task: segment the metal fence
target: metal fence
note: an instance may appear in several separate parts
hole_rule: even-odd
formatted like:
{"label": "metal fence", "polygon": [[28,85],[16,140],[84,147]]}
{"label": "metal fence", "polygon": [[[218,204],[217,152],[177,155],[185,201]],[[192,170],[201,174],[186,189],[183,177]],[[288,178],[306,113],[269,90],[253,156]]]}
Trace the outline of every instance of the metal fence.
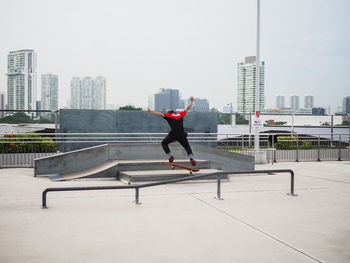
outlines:
{"label": "metal fence", "polygon": [[[34,163],[34,159],[59,153],[103,144],[148,143],[160,144],[166,133],[42,133],[38,134],[34,133],[17,133],[15,134],[0,134],[0,167],[33,167]],[[292,133],[260,133],[260,146],[261,150],[267,151],[267,158],[269,162],[290,161],[311,161],[334,160],[350,160],[349,138],[349,134],[313,134],[303,135]],[[191,144],[196,143],[206,144],[220,149],[249,155],[253,155],[254,143],[254,134],[229,134],[207,133],[189,133],[188,138]]]}

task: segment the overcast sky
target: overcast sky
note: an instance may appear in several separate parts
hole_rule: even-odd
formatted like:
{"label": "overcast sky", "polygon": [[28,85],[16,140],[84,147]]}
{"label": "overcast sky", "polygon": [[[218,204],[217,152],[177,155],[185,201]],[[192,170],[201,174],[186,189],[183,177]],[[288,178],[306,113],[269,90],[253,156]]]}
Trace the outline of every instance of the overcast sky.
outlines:
{"label": "overcast sky", "polygon": [[[34,49],[37,53],[38,92],[40,97],[40,75],[49,72],[59,75],[59,107],[65,107],[70,96],[70,81],[73,76],[85,77],[103,75],[107,81],[107,104],[130,104],[145,107],[148,102],[148,95],[155,93],[161,88],[179,89],[184,99],[191,96],[209,99],[211,107],[219,108],[231,102],[236,106],[236,79],[237,63],[256,53],[256,0],[78,0],[0,0],[0,91],[7,91],[7,52],[22,49]],[[343,97],[350,96],[350,0],[261,0],[261,59],[265,61],[265,91],[268,107],[275,107],[275,94],[282,94],[314,94],[316,107],[330,105],[334,112],[342,103]]]}

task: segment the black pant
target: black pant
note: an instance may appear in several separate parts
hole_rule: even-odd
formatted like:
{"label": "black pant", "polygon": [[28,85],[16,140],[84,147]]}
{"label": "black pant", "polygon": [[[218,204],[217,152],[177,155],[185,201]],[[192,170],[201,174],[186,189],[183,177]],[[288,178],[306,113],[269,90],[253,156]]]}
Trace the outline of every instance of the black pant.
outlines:
{"label": "black pant", "polygon": [[163,139],[161,144],[166,154],[169,154],[170,152],[170,148],[169,150],[168,144],[173,143],[171,142],[177,141],[183,146],[189,156],[192,152],[191,148],[187,139],[187,135],[186,133],[178,135],[169,133],[164,139]]}

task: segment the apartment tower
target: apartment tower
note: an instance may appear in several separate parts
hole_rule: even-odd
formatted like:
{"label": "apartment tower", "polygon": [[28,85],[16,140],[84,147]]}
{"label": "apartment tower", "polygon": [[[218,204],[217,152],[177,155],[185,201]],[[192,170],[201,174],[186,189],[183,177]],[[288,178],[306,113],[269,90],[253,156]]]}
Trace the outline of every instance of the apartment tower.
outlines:
{"label": "apartment tower", "polygon": [[[245,62],[237,63],[237,111],[245,115],[251,113],[255,113],[255,98],[256,76],[256,56],[251,56],[249,57],[245,57]],[[264,111],[265,106],[264,83],[264,61],[262,61],[260,67],[260,112]]]}
{"label": "apartment tower", "polygon": [[26,50],[11,51],[8,55],[7,80],[7,97],[8,109],[21,110],[36,110],[36,98],[37,94],[36,79],[36,54],[34,50],[24,49]]}
{"label": "apartment tower", "polygon": [[[58,110],[58,76],[50,73],[41,76],[41,102],[40,106],[42,110]],[[48,116],[51,114],[43,114],[43,116]]]}

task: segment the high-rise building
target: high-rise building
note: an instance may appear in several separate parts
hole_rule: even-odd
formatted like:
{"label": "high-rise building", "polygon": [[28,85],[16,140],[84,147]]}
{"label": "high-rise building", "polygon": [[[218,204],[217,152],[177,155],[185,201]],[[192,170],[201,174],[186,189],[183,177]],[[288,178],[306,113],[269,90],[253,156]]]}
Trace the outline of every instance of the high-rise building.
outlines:
{"label": "high-rise building", "polygon": [[180,104],[179,94],[179,90],[175,89],[166,89],[162,88],[159,92],[149,96],[149,107],[154,110],[157,111],[164,111],[168,109],[173,109],[175,110],[179,108]]}
{"label": "high-rise building", "polygon": [[321,107],[316,107],[312,108],[312,115],[325,115],[325,109]]}
{"label": "high-rise building", "polygon": [[348,114],[350,113],[350,96],[348,96],[344,98],[343,101],[343,113]]}
{"label": "high-rise building", "polygon": [[81,81],[79,77],[73,77],[71,81],[71,91],[70,108],[73,109],[80,109],[80,91]]}
{"label": "high-rise building", "polygon": [[[36,108],[37,110],[41,110],[42,109],[41,106],[41,102],[42,101],[38,100],[36,102]],[[37,112],[36,116],[40,117],[41,115],[42,117],[42,113],[41,112]]]}
{"label": "high-rise building", "polygon": [[290,95],[290,107],[292,111],[293,112],[295,113],[300,108],[299,105],[299,96],[297,95]]}
{"label": "high-rise building", "polygon": [[331,113],[331,106],[329,105],[325,105],[327,106],[322,106],[325,110],[325,114],[328,115],[332,114]]}
{"label": "high-rise building", "polygon": [[32,50],[19,50],[9,52],[8,57],[8,68],[7,75],[8,79],[7,96],[8,109],[23,110],[36,110],[36,98],[37,94],[36,79],[36,53]]}
{"label": "high-rise building", "polygon": [[164,91],[169,92],[170,96],[170,109],[174,109],[175,110],[179,108],[180,104],[180,97],[179,90],[175,89],[169,89]]}
{"label": "high-rise building", "polygon": [[179,109],[185,109],[186,105],[185,107],[185,100],[181,98],[180,97],[179,104]]}
{"label": "high-rise building", "polygon": [[[58,76],[50,73],[41,76],[41,102],[40,106],[42,110],[58,110]],[[43,113],[42,116],[47,117],[51,115],[52,114],[47,113]]]}
{"label": "high-rise building", "polygon": [[71,104],[70,108],[75,109],[106,109],[106,80],[103,76],[99,76],[95,79],[90,77],[86,77],[81,80],[79,77],[73,77],[71,81]]}
{"label": "high-rise building", "polygon": [[93,88],[94,84],[93,83],[93,79],[90,77],[86,77],[81,80],[80,95],[80,109],[93,109]]}
{"label": "high-rise building", "polygon": [[310,109],[314,107],[314,96],[312,95],[304,95],[304,108],[306,109]]}
{"label": "high-rise building", "polygon": [[196,112],[209,112],[209,103],[207,99],[205,99],[195,98],[194,101],[192,108],[191,106],[191,111]]}
{"label": "high-rise building", "polygon": [[[4,92],[0,92],[0,110],[4,110],[6,109],[5,98],[5,94]],[[6,117],[5,116],[5,112],[1,111],[0,112],[0,118]]]}
{"label": "high-rise building", "polygon": [[[245,62],[238,63],[237,66],[237,111],[240,113],[246,114],[255,112],[255,98],[256,76],[256,56],[245,57]],[[260,111],[264,111],[265,106],[264,85],[264,78],[265,64],[262,60],[260,67]]]}
{"label": "high-rise building", "polygon": [[170,109],[170,94],[168,93],[161,92],[159,93],[154,94],[153,105],[155,111],[163,111],[167,109]]}
{"label": "high-rise building", "polygon": [[106,80],[104,77],[100,76],[99,76],[94,80],[93,93],[93,101],[92,105],[93,109],[106,109]]}
{"label": "high-rise building", "polygon": [[283,95],[276,95],[276,108],[281,109],[282,109],[286,108],[285,101],[285,96]]}

